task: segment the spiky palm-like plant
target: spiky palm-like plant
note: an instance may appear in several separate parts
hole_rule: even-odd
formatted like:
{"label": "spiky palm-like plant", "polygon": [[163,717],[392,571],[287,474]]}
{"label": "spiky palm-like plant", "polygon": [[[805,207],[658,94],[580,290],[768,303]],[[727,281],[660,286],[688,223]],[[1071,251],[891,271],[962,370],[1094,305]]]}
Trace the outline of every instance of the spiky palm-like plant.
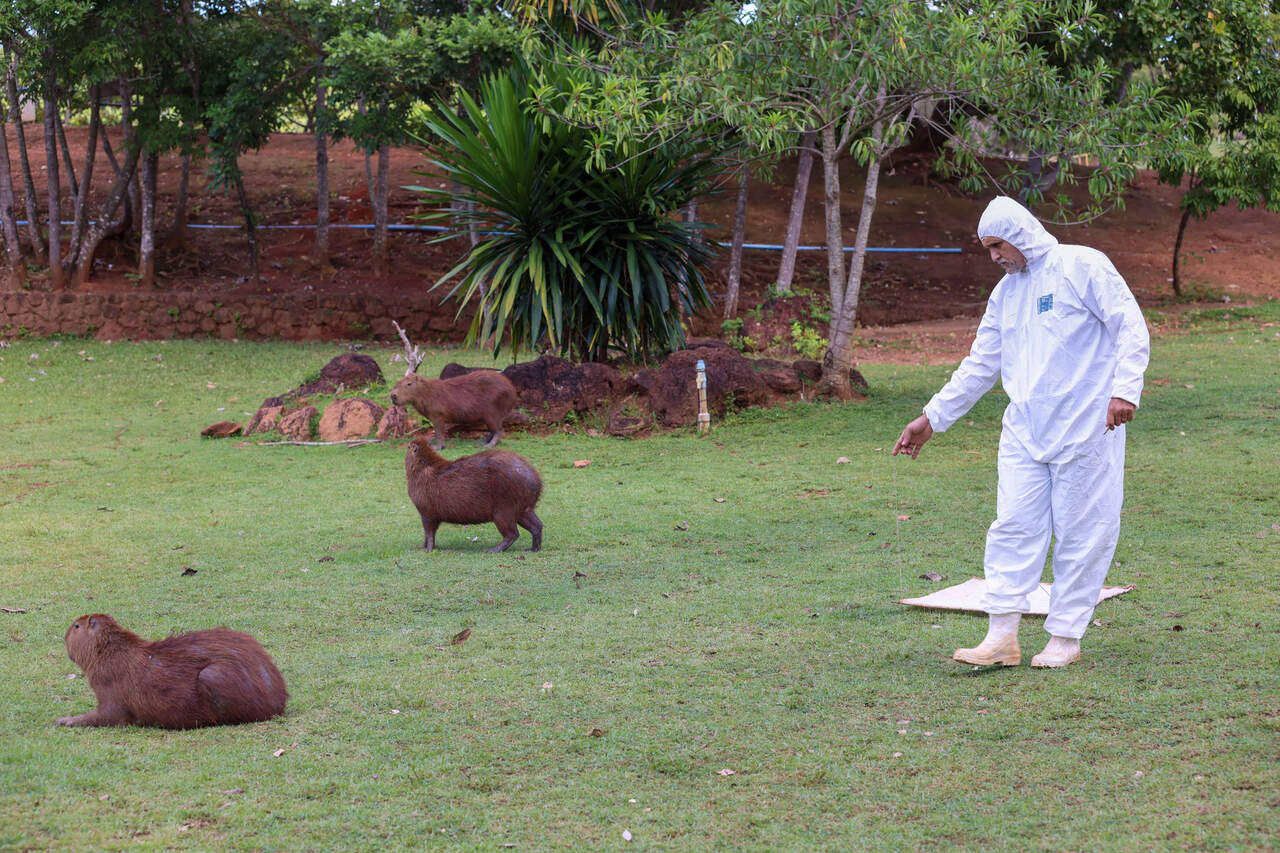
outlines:
{"label": "spiky palm-like plant", "polygon": [[415,188],[441,208],[425,218],[453,222],[458,233],[478,232],[480,241],[439,283],[459,277],[451,293],[476,309],[468,340],[491,341],[496,355],[505,344],[514,351],[547,347],[565,357],[600,361],[613,349],[643,360],[679,348],[685,340],[679,317],[707,306],[710,301],[701,269],[712,253],[697,227],[680,222],[671,215],[705,186],[710,166],[705,160],[684,158],[668,150],[655,150],[602,170],[590,168],[590,139],[586,131],[539,115],[526,103],[530,91],[525,75],[517,70],[486,79],[477,101],[464,94],[458,110],[438,106],[426,123],[428,148],[435,166],[464,191],[459,198],[445,189]]}

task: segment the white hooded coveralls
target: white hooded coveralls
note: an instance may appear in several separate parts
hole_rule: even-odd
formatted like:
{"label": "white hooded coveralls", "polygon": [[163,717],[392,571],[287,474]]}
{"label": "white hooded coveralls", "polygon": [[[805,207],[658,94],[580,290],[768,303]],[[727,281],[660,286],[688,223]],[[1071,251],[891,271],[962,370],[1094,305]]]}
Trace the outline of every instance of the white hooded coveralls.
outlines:
{"label": "white hooded coveralls", "polygon": [[990,614],[1025,612],[1043,571],[1051,536],[1055,539],[1051,601],[1045,628],[1053,636],[1081,638],[1088,626],[1116,546],[1123,493],[1125,426],[1105,430],[1109,400],[1115,396],[1138,406],[1149,355],[1149,335],[1137,301],[1105,254],[1084,246],[1060,245],[1028,210],[1010,198],[997,197],[985,209],[978,226],[978,237],[998,237],[1019,250],[1027,260],[1023,271],[1006,274],[992,292],[970,353],[924,409],[934,431],[944,432],[1000,379],[1010,400],[1003,417],[998,462],[997,517],[988,530],[984,563],[988,591],[981,605]]}

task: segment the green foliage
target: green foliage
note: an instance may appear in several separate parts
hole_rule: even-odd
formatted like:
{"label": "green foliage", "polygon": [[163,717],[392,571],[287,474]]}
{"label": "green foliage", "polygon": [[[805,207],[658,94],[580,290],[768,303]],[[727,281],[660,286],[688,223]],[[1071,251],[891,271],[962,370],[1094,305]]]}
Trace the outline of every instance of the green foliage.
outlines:
{"label": "green foliage", "polygon": [[491,341],[496,353],[506,344],[513,352],[546,345],[564,355],[586,360],[603,359],[615,348],[642,360],[679,348],[685,339],[678,312],[695,312],[710,303],[700,267],[710,254],[697,229],[677,221],[670,214],[701,190],[711,167],[705,159],[682,159],[678,150],[660,147],[597,171],[591,167],[591,136],[576,126],[542,117],[524,104],[530,90],[523,72],[494,76],[482,84],[479,102],[463,93],[458,111],[442,103],[424,120],[434,164],[464,191],[456,197],[447,189],[415,188],[440,209],[426,219],[454,223],[460,232],[476,234],[481,241],[438,285],[460,275],[452,293],[476,308],[469,341]]}
{"label": "green foliage", "polygon": [[[8,435],[0,455],[0,578],[5,608],[0,676],[8,688],[0,721],[0,848],[18,850],[574,849],[801,850],[1275,850],[1277,696],[1274,635],[1280,484],[1258,473],[1276,469],[1278,314],[1272,310],[1155,342],[1147,390],[1128,439],[1125,519],[1109,582],[1136,588],[1099,606],[1079,663],[1063,671],[975,671],[949,661],[950,650],[979,640],[986,620],[974,614],[906,608],[896,601],[937,588],[919,575],[936,570],[951,584],[980,572],[983,536],[994,511],[996,448],[1003,398],[993,393],[914,462],[886,455],[899,430],[950,372],[947,366],[861,364],[874,389],[862,404],[806,404],[737,413],[702,440],[691,429],[631,442],[569,434],[503,438],[543,473],[544,550],[485,555],[494,527],[442,526],[437,553],[421,552],[421,529],[403,488],[403,441],[349,448],[260,446],[202,439],[198,431],[216,420],[238,419],[336,354],[334,345],[16,341],[0,353],[0,414]],[[281,666],[291,694],[287,714],[273,722],[186,731],[55,728],[54,719],[91,708],[92,694],[61,646],[66,625],[83,612],[108,612],[147,637],[222,625],[253,633]],[[430,351],[424,374],[453,361],[485,363],[480,352]],[[1025,620],[1024,654],[1043,645],[1040,619]],[[394,349],[368,348],[390,376]]]}
{"label": "green foliage", "polygon": [[814,329],[801,323],[797,320],[791,323],[791,344],[794,350],[806,359],[820,360],[828,347],[828,341]]}
{"label": "green foliage", "polygon": [[742,318],[735,317],[724,320],[721,325],[722,339],[730,346],[740,352],[746,353],[755,352],[759,348],[757,340],[751,336],[743,334],[744,322]]}

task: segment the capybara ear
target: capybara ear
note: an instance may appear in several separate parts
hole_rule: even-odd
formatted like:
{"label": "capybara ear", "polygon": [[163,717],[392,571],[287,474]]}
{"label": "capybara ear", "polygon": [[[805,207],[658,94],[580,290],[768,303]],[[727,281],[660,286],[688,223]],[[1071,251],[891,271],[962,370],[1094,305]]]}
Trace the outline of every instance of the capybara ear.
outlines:
{"label": "capybara ear", "polygon": [[90,617],[88,624],[89,630],[96,630],[98,626],[98,621],[95,617]]}

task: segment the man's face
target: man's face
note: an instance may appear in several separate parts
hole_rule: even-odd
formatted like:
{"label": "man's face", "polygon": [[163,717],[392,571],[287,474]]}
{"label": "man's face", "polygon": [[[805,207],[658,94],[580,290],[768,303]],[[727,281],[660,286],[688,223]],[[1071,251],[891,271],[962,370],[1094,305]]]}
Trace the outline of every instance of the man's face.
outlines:
{"label": "man's face", "polygon": [[989,236],[980,238],[982,245],[988,249],[991,259],[998,264],[1008,273],[1014,273],[1022,271],[1026,265],[1026,260],[1023,254],[1015,247],[998,237]]}

